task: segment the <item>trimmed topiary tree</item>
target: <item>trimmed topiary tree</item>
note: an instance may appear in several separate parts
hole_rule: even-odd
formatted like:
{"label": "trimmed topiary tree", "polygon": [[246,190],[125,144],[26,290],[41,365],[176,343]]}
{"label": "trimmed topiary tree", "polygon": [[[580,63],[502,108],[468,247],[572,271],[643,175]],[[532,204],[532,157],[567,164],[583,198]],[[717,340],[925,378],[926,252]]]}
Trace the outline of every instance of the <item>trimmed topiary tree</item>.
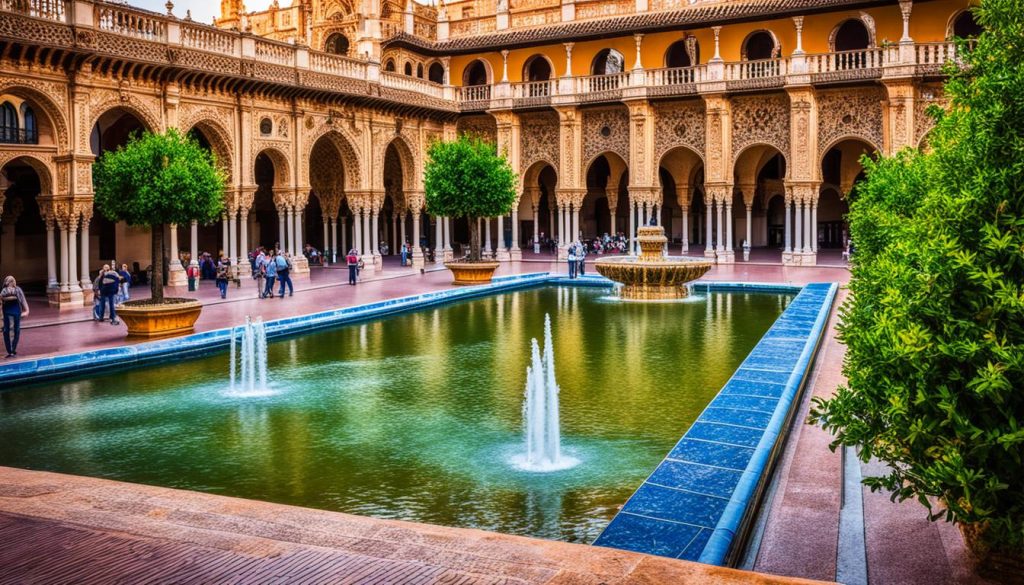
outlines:
{"label": "trimmed topiary tree", "polygon": [[495,145],[478,137],[462,135],[456,140],[449,142],[436,142],[430,146],[425,171],[425,197],[428,209],[436,215],[457,218],[464,217],[468,219],[470,234],[470,261],[481,261],[481,245],[477,219],[494,217],[509,213],[516,197],[516,174],[504,157],[498,155]]}
{"label": "trimmed topiary tree", "polygon": [[124,146],[104,154],[94,165],[93,174],[95,199],[99,212],[112,221],[124,221],[131,226],[150,226],[152,234],[151,246],[153,262],[153,274],[151,280],[152,303],[163,303],[164,226],[168,224],[188,225],[194,220],[204,223],[215,221],[222,214],[225,179],[212,154],[200,146],[195,140],[171,129],[163,134],[145,133],[135,136]]}
{"label": "trimmed topiary tree", "polygon": [[811,418],[836,435],[833,449],[840,445],[858,446],[862,460],[877,458],[890,466],[888,474],[863,480],[873,490],[888,490],[896,500],[915,498],[930,509],[936,499],[942,508],[929,517],[959,522],[975,552],[1005,554],[1019,560],[1024,554],[1024,98],[1024,2],[1020,0],[985,0],[974,14],[985,30],[972,50],[962,41],[958,49],[962,67],[951,66],[945,92],[950,101],[948,111],[931,110],[938,123],[929,136],[930,152],[907,151],[876,161],[864,158],[866,180],[858,186],[849,214],[851,234],[856,245],[848,300],[840,311],[839,338],[848,347],[843,371],[849,382],[830,399],[815,401]]}

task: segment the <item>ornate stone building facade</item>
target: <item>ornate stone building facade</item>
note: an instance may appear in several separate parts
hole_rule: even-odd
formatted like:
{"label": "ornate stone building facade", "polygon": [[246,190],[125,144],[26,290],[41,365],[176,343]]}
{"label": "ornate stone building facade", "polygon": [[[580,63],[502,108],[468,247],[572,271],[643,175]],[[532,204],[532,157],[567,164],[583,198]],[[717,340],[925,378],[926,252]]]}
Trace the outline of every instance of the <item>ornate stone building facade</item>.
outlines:
{"label": "ornate stone building facade", "polygon": [[[12,0],[0,2],[0,163],[3,173],[0,269],[46,288],[53,304],[72,308],[90,300],[89,275],[108,260],[150,266],[145,230],[109,223],[93,208],[91,167],[96,157],[125,143],[133,131],[175,128],[190,133],[213,152],[228,176],[227,211],[217,226],[171,226],[169,247],[187,259],[204,250],[241,260],[254,245],[278,246],[299,255],[304,243],[342,252],[352,245],[375,255],[370,269],[379,269],[383,242],[394,252],[403,240],[415,244],[414,266],[423,266],[423,247],[443,258],[465,241],[465,223],[431,216],[424,203],[421,175],[429,143],[470,131],[492,139],[521,175],[520,199],[510,216],[487,221],[487,248],[501,259],[518,260],[524,243],[545,233],[566,241],[616,232],[632,233],[649,220],[664,224],[679,250],[734,263],[743,244],[779,250],[786,264],[815,264],[818,250],[845,244],[845,201],[860,173],[860,155],[923,146],[931,123],[925,109],[941,101],[942,66],[957,57],[951,37],[977,34],[966,0],[838,0],[718,1],[704,0],[469,0],[431,6],[382,0],[300,0],[253,14],[238,0],[223,0],[215,28],[177,17],[96,0]],[[170,262],[172,282],[180,282],[180,262]]]}

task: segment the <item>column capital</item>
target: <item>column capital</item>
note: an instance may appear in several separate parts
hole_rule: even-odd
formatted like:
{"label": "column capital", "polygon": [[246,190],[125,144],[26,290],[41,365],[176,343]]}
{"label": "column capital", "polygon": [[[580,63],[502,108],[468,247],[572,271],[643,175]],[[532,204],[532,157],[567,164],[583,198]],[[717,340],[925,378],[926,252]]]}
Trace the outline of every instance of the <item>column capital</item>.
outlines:
{"label": "column capital", "polygon": [[713,201],[721,203],[727,203],[731,205],[733,190],[733,185],[730,183],[705,183],[705,201]]}

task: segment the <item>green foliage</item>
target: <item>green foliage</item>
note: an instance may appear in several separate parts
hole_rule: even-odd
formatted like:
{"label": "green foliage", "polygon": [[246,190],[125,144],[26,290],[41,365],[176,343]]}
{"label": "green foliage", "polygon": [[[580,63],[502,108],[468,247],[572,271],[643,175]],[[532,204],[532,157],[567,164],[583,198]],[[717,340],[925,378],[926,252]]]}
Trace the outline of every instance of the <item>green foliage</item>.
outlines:
{"label": "green foliage", "polygon": [[146,133],[133,136],[127,145],[104,154],[93,167],[95,202],[100,213],[112,221],[123,221],[134,226],[152,226],[152,256],[155,260],[151,283],[152,301],[163,301],[163,279],[160,259],[164,258],[163,233],[165,224],[188,225],[194,220],[207,224],[219,218],[223,209],[224,175],[217,167],[213,156],[194,140],[172,129],[163,134]]}
{"label": "green foliage", "polygon": [[828,400],[816,400],[811,417],[837,436],[834,445],[859,446],[862,459],[877,458],[891,466],[887,475],[864,479],[872,490],[886,489],[897,499],[916,498],[931,509],[930,498],[936,498],[945,509],[930,517],[981,525],[987,545],[1020,553],[1024,546],[1024,280],[1024,0],[984,0],[975,17],[986,29],[973,51],[961,42],[962,68],[951,68],[945,94],[952,100],[948,113],[932,112],[938,122],[930,137],[931,153],[906,152],[874,162],[865,158],[866,180],[858,188],[849,215],[855,249],[849,298],[841,309],[840,338],[848,347],[844,370],[849,383]]}
{"label": "green foliage", "polygon": [[218,219],[223,209],[224,176],[216,166],[212,155],[193,140],[172,129],[163,134],[146,133],[134,136],[126,146],[106,153],[95,163],[93,173],[96,204],[101,214],[113,221],[124,221],[130,225],[155,226],[166,224],[188,224],[193,220],[208,223]]}
{"label": "green foliage", "polygon": [[428,150],[428,159],[425,170],[425,196],[428,210],[436,215],[456,218],[463,217],[468,218],[471,232],[471,260],[480,260],[479,237],[476,227],[476,218],[488,218],[508,214],[516,198],[516,174],[503,156],[498,154],[494,145],[477,137],[462,135],[456,140],[449,142],[435,142]]}

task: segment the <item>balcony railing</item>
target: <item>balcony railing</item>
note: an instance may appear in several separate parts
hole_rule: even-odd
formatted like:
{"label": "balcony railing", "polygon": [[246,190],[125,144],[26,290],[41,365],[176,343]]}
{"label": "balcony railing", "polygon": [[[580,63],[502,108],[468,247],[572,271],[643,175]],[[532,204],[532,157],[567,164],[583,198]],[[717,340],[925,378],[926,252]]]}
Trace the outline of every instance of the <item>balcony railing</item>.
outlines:
{"label": "balcony railing", "polygon": [[6,128],[0,127],[0,143],[7,144],[38,144],[38,131],[35,129],[24,129]]}
{"label": "balcony railing", "polygon": [[380,75],[380,82],[382,86],[397,89],[416,92],[440,99],[444,98],[444,87],[423,79],[390,72],[382,72]]}
{"label": "balcony railing", "polygon": [[12,12],[49,20],[64,22],[66,9],[65,0],[0,0],[0,10]]}
{"label": "balcony railing", "polygon": [[95,5],[95,25],[98,29],[120,35],[158,42],[166,42],[166,23],[164,19],[149,13],[138,11],[126,6],[121,6],[104,3]]}
{"label": "balcony railing", "polygon": [[843,71],[880,68],[883,64],[883,48],[871,48],[869,49],[807,55],[808,72],[812,74],[827,73]]}
{"label": "balcony railing", "polygon": [[458,88],[457,94],[459,102],[478,102],[489,101],[491,97],[491,86],[487,85],[481,85],[477,86],[465,86]]}

